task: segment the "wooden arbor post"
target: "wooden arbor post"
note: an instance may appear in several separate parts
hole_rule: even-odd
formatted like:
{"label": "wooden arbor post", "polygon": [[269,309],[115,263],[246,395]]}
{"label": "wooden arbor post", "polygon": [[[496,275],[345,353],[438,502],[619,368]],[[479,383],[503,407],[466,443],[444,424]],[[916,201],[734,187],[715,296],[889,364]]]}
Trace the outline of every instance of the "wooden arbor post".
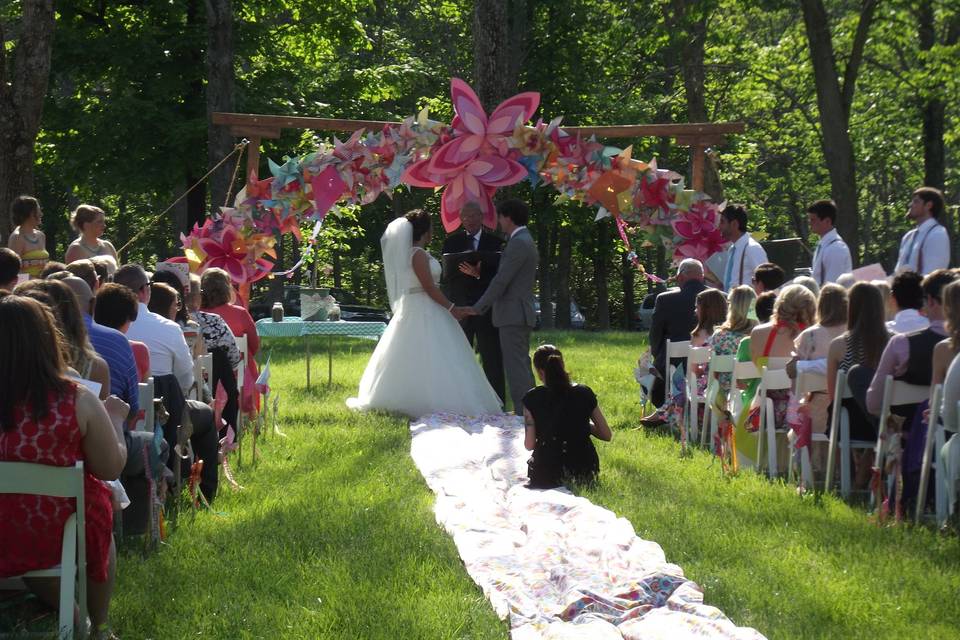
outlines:
{"label": "wooden arbor post", "polygon": [[[595,135],[599,138],[673,137],[679,145],[690,147],[692,172],[691,185],[694,190],[703,191],[706,148],[723,145],[727,134],[743,133],[745,127],[743,122],[722,123],[696,123],[563,127],[568,133],[585,137]],[[212,116],[212,124],[229,126],[232,135],[249,138],[247,161],[246,181],[258,174],[261,141],[265,138],[272,139],[279,138],[283,129],[300,129],[353,132],[359,129],[378,131],[388,124],[401,124],[396,122],[248,114],[214,112]]]}

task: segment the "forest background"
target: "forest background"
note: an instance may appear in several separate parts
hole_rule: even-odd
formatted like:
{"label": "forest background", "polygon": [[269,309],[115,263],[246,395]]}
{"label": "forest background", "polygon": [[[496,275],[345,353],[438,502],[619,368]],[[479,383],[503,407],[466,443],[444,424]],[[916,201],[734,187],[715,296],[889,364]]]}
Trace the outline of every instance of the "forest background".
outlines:
{"label": "forest background", "polygon": [[[911,191],[924,183],[944,189],[948,200],[947,224],[958,256],[958,190],[960,3],[943,0],[733,0],[621,2],[594,0],[326,0],[318,2],[201,0],[0,0],[0,203],[29,192],[41,199],[49,252],[56,259],[73,237],[68,212],[84,201],[108,211],[108,236],[118,248],[152,224],[121,258],[148,264],[180,253],[179,234],[224,203],[242,184],[243,172],[231,183],[235,162],[230,160],[163,217],[160,213],[231,151],[237,140],[209,121],[214,111],[388,120],[401,120],[427,106],[433,119],[450,121],[449,78],[462,77],[474,86],[488,110],[520,89],[541,92],[539,118],[562,116],[565,125],[743,121],[747,128],[711,153],[705,189],[717,199],[747,203],[752,228],[774,238],[799,237],[813,250],[804,209],[813,200],[833,196],[840,209],[839,229],[855,253],[855,263],[894,265]],[[626,327],[651,285],[629,264],[610,219],[594,221],[595,209],[575,202],[558,202],[552,189],[523,184],[501,192],[524,198],[533,206],[531,228],[540,250],[539,296],[565,310],[576,299],[592,328]],[[439,211],[439,197],[429,190],[401,188],[369,205],[327,217],[316,257],[322,283],[342,287],[375,304],[384,301],[378,237],[392,217],[415,206]],[[657,157],[660,165],[689,175],[689,151],[668,139],[607,140],[618,147],[634,144],[634,158]],[[279,140],[265,140],[259,175],[267,176],[266,159],[309,152],[332,133],[287,130]],[[666,276],[669,256],[654,246],[637,250],[648,270]],[[281,242],[278,268],[294,265],[301,250],[290,235]],[[4,241],[11,227],[3,214],[0,231]],[[556,326],[569,325],[569,314],[557,313]],[[443,241],[438,223],[434,243]]]}

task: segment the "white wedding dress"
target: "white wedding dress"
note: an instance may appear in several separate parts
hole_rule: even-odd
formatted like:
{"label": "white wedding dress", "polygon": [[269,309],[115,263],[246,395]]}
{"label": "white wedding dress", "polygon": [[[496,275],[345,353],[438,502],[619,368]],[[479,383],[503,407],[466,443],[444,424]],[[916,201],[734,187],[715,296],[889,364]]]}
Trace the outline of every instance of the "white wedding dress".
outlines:
{"label": "white wedding dress", "polygon": [[[412,226],[405,218],[398,218],[389,225],[381,240],[384,256],[384,269],[394,315],[367,365],[360,382],[358,397],[348,399],[346,404],[352,408],[396,411],[414,418],[437,412],[447,412],[471,416],[499,413],[501,409],[499,398],[489,384],[459,324],[447,310],[432,300],[424,291],[412,268],[413,254],[424,249],[412,246]],[[440,282],[441,264],[427,253],[434,283]]]}

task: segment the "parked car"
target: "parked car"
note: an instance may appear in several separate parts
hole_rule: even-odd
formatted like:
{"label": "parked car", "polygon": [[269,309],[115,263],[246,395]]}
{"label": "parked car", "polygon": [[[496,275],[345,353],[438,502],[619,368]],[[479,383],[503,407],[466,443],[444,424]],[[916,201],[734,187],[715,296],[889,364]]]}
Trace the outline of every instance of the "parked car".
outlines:
{"label": "parked car", "polygon": [[[350,292],[341,288],[332,287],[329,292],[336,300],[340,308],[340,320],[381,322],[388,323],[390,318],[390,313],[384,309],[360,304],[356,297]],[[301,309],[300,302],[300,287],[296,285],[288,285],[284,290],[282,302],[285,316],[300,316]],[[267,302],[267,297],[265,293],[251,299],[249,310],[255,320],[271,316],[272,303]]]}
{"label": "parked car", "polygon": [[656,298],[659,293],[652,293],[645,296],[641,304],[636,306],[633,317],[631,320],[631,329],[639,331],[648,331],[652,325],[652,317]]}
{"label": "parked car", "polygon": [[[571,300],[570,305],[570,329],[585,329],[585,318],[576,303]],[[541,325],[541,309],[539,300],[534,300],[534,308],[536,316],[536,321],[535,328],[539,329]],[[556,303],[551,301],[551,311],[555,318]]]}

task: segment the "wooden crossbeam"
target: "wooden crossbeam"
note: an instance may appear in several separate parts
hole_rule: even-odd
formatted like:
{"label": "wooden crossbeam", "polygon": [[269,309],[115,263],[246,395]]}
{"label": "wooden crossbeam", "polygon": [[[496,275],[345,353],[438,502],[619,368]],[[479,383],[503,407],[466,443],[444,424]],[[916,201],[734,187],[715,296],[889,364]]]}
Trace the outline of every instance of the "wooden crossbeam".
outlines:
{"label": "wooden crossbeam", "polygon": [[[727,122],[723,123],[675,123],[598,126],[563,126],[564,130],[574,135],[595,136],[607,138],[666,137],[674,138],[678,144],[691,147],[692,173],[692,187],[697,190],[703,190],[705,148],[723,144],[726,134],[742,133],[745,129],[744,122]],[[261,138],[279,138],[282,129],[306,129],[326,131],[346,131],[351,132],[361,129],[378,131],[388,124],[397,125],[401,122],[310,117],[214,112],[212,116],[212,124],[228,126],[233,135],[249,137],[247,176],[256,175],[259,161],[259,150]]]}

